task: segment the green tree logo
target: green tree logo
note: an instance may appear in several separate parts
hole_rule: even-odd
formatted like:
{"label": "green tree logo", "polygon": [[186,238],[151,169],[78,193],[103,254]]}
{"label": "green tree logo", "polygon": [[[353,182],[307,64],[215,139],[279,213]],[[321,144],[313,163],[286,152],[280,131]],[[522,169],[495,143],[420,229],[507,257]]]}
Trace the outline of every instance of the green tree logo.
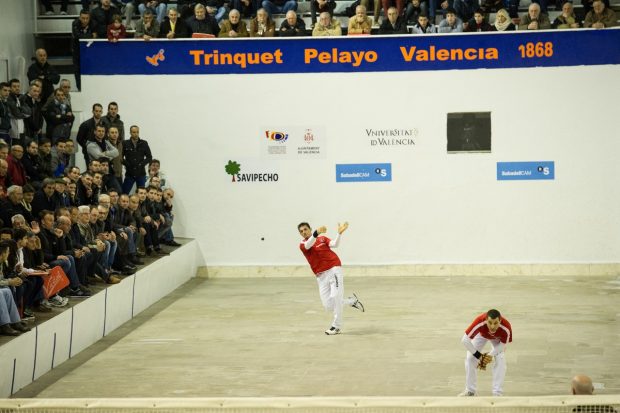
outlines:
{"label": "green tree logo", "polygon": [[225,167],[225,171],[230,175],[232,175],[232,182],[236,182],[236,176],[240,171],[240,166],[241,165],[236,162],[229,160],[227,165]]}

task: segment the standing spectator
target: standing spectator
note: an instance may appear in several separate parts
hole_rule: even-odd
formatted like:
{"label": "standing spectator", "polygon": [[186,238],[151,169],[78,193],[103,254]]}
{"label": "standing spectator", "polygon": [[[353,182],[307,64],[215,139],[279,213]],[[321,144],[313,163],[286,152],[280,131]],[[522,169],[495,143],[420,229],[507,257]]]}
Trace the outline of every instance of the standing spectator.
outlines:
{"label": "standing spectator", "polygon": [[0,139],[2,139],[9,143],[10,143],[11,139],[10,133],[11,125],[10,109],[7,101],[10,93],[10,87],[9,83],[1,82],[0,85]]}
{"label": "standing spectator", "polygon": [[229,19],[222,22],[221,28],[218,37],[249,37],[250,35],[247,29],[246,23],[240,19],[240,13],[237,9],[232,9],[229,14]]}
{"label": "standing spectator", "polygon": [[584,23],[584,27],[589,28],[600,28],[613,27],[617,25],[617,18],[615,12],[611,8],[607,8],[602,0],[595,0],[592,4],[592,10],[586,15]]}
{"label": "standing spectator", "polygon": [[51,148],[52,150],[51,141],[47,138],[42,138],[39,142],[39,155],[41,159],[41,163],[42,167],[41,170],[42,174],[46,177],[53,177],[52,163]]}
{"label": "standing spectator", "polygon": [[274,14],[286,14],[289,10],[296,11],[298,7],[297,0],[263,0],[262,4],[262,8],[267,12],[270,17]]}
{"label": "standing spectator", "polygon": [[104,126],[108,129],[112,126],[116,126],[119,132],[119,137],[122,142],[124,139],[124,124],[120,117],[118,113],[119,109],[118,108],[118,104],[115,102],[110,102],[108,105],[108,110],[106,116],[102,118],[102,122]]}
{"label": "standing spectator", "polygon": [[366,11],[366,7],[362,5],[358,5],[355,10],[355,16],[349,19],[348,31],[348,35],[370,34],[372,27],[373,23],[371,18],[367,16]]}
{"label": "standing spectator", "polygon": [[97,38],[97,30],[96,23],[91,19],[91,15],[88,10],[82,9],[78,17],[72,23],[72,53],[76,86],[78,90],[81,90],[81,80],[80,57],[80,39],[92,39]]}
{"label": "standing spectator", "polygon": [[122,23],[122,19],[120,15],[116,15],[112,17],[112,22],[108,25],[107,30],[107,37],[110,42],[118,42],[118,40],[126,38],[126,28]]}
{"label": "standing spectator", "polygon": [[111,0],[101,0],[100,6],[94,9],[91,14],[92,19],[95,23],[96,33],[98,38],[106,38],[107,34],[107,28],[112,22],[113,16],[122,14],[118,8],[111,4]]}
{"label": "standing spectator", "polygon": [[35,82],[31,82],[28,92],[21,97],[21,104],[28,107],[31,114],[24,121],[24,134],[26,139],[38,141],[40,139],[42,130],[43,122],[42,107],[40,97],[41,87]]}
{"label": "standing spectator", "polygon": [[54,93],[54,100],[45,113],[45,117],[47,124],[47,130],[46,137],[54,143],[60,138],[70,138],[71,128],[74,118],[70,104],[66,101],[64,92],[59,88]]}
{"label": "standing spectator", "polygon": [[528,9],[528,13],[521,19],[521,23],[519,25],[519,30],[543,30],[550,29],[551,25],[549,19],[547,15],[541,13],[541,6],[536,3],[531,3]]}
{"label": "standing spectator", "polygon": [[319,22],[315,26],[312,33],[312,36],[342,36],[342,30],[339,21],[335,18],[333,18],[331,14],[327,12],[322,12],[319,17]]}
{"label": "standing spectator", "polygon": [[311,16],[312,28],[316,27],[317,20],[317,16],[324,12],[328,12],[332,17],[336,4],[335,0],[311,0]]}
{"label": "standing spectator", "polygon": [[20,145],[13,145],[11,148],[11,154],[7,157],[8,167],[8,174],[13,185],[17,185],[22,186],[28,183],[26,172],[25,168],[22,162],[22,160],[24,153],[24,148]]}
{"label": "standing spectator", "polygon": [[81,146],[83,155],[84,155],[85,163],[87,166],[89,163],[89,159],[88,155],[87,148],[88,141],[93,140],[96,128],[99,124],[103,125],[102,120],[102,111],[103,109],[101,104],[95,103],[92,107],[92,112],[93,116],[89,119],[81,123],[79,127],[76,139],[78,144]]}
{"label": "standing spectator", "polygon": [[306,36],[306,29],[304,20],[298,17],[295,11],[290,10],[286,14],[286,19],[282,22],[279,34],[280,37]]}
{"label": "standing spectator", "polygon": [[11,116],[11,126],[10,133],[13,143],[23,143],[25,129],[24,124],[24,119],[28,118],[31,114],[29,106],[22,105],[21,82],[17,79],[13,79],[9,81],[10,91],[7,101]]}
{"label": "standing spectator", "polygon": [[123,183],[123,193],[129,194],[135,184],[139,187],[144,187],[146,180],[146,174],[145,167],[151,162],[152,157],[148,142],[140,138],[139,133],[139,127],[134,125],[130,127],[130,139],[123,142],[123,163],[126,171]]}
{"label": "standing spectator", "polygon": [[157,16],[157,20],[160,25],[165,19],[167,7],[166,1],[158,0],[147,0],[142,2],[142,4],[139,4],[138,8],[141,15],[143,15],[148,9],[153,14]]}
{"label": "standing spectator", "polygon": [[[115,126],[111,126],[108,130],[108,135],[107,135],[109,143],[118,151],[118,155],[110,160],[109,158],[110,171],[117,178],[119,182],[122,180],[122,147],[123,149],[122,143],[119,138],[119,134],[118,130]],[[119,190],[120,193],[120,187]]]}
{"label": "standing spectator", "polygon": [[30,82],[36,79],[42,80],[41,102],[47,102],[48,98],[54,93],[54,85],[60,81],[60,76],[54,68],[47,62],[47,51],[41,48],[36,50],[35,55],[35,60],[28,69],[27,76]]}
{"label": "standing spectator", "polygon": [[262,8],[257,11],[256,17],[251,20],[250,25],[250,37],[275,37],[275,24],[265,9]]}
{"label": "standing spectator", "polygon": [[379,29],[379,34],[389,35],[392,34],[408,34],[407,25],[406,19],[398,14],[398,10],[394,7],[390,7],[387,11],[387,18],[384,19]]}
{"label": "standing spectator", "polygon": [[192,34],[196,33],[200,34],[204,34],[213,35],[215,38],[219,33],[220,29],[218,24],[216,20],[211,16],[207,14],[207,11],[205,6],[199,3],[195,7],[194,12],[194,16],[190,17],[186,22]]}
{"label": "standing spectator", "polygon": [[186,38],[190,37],[190,33],[188,27],[184,21],[178,18],[178,13],[176,8],[171,8],[168,12],[168,19],[160,24],[160,30],[159,37],[162,38],[173,39],[182,38]]}
{"label": "standing spectator", "polygon": [[150,10],[146,10],[136,25],[136,30],[134,36],[136,38],[141,38],[145,40],[149,40],[153,38],[158,38],[160,30],[160,25],[158,21],[154,18],[154,14]]}
{"label": "standing spectator", "polygon": [[107,159],[108,161],[114,159],[119,155],[118,151],[109,141],[105,139],[105,129],[102,125],[98,125],[96,129],[95,134],[95,139],[91,141],[87,144],[87,149],[89,157],[91,161],[95,160],[99,160],[103,158]]}

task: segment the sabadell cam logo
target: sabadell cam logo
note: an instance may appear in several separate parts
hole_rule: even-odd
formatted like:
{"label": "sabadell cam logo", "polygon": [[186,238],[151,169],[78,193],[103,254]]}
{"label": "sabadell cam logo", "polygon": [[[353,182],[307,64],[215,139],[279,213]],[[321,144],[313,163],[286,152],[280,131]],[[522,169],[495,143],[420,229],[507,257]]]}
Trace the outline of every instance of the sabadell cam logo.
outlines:
{"label": "sabadell cam logo", "polygon": [[229,160],[225,167],[226,173],[232,176],[232,183],[249,182],[277,182],[279,178],[278,173],[241,173],[241,165],[235,161]]}
{"label": "sabadell cam logo", "polygon": [[276,131],[272,131],[266,130],[268,131],[265,131],[266,138],[271,141],[278,142],[284,142],[288,140],[288,134],[284,132]]}

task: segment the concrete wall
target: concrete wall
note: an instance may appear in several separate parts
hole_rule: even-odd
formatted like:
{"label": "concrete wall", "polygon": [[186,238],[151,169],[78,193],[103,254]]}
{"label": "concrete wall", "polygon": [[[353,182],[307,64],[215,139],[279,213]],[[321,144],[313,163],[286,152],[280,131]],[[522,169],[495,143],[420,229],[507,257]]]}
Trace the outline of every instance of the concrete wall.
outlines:
{"label": "concrete wall", "polygon": [[[338,251],[344,262],[350,265],[492,263],[540,264],[557,263],[616,263],[620,261],[620,201],[617,127],[615,119],[619,66],[583,66],[575,67],[396,73],[174,76],[88,76],[83,79],[90,102],[116,100],[120,103],[126,125],[137,123],[176,190],[176,234],[197,238],[209,265],[303,265],[305,261],[298,249],[297,223],[308,220],[314,226],[327,225],[332,236],[338,222],[348,220],[351,224]],[[492,152],[448,154],[446,148],[447,112],[491,112]],[[265,152],[265,131],[297,131],[311,128],[322,149],[320,157],[280,159]],[[497,181],[496,163],[502,161],[555,161],[556,179],[545,181]],[[393,178],[391,182],[336,183],[335,164],[391,162]],[[375,146],[367,130],[416,129],[415,146]],[[229,161],[239,162],[242,173],[278,173],[278,182],[234,182],[224,169]]]}
{"label": "concrete wall", "polygon": [[17,78],[21,80],[23,84],[27,84],[26,70],[31,63],[31,59],[34,55],[34,38],[33,33],[35,21],[35,17],[34,2],[30,0],[4,0],[0,2],[0,34],[0,59],[7,59],[9,63],[8,74],[5,68],[5,62],[0,60],[0,79],[3,81],[13,78]]}

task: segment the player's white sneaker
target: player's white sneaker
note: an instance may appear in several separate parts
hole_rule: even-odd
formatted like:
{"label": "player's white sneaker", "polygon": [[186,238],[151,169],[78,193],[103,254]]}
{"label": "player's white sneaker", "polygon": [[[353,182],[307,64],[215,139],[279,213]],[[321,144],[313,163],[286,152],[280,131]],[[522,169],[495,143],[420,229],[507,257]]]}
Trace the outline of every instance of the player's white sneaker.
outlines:
{"label": "player's white sneaker", "polygon": [[465,390],[459,394],[458,393],[458,397],[468,397],[475,396],[475,392],[467,391],[469,390]]}
{"label": "player's white sneaker", "polygon": [[363,305],[354,292],[353,295],[356,301],[352,304],[352,307],[362,311],[363,312],[365,312],[364,306]]}
{"label": "player's white sneaker", "polygon": [[327,335],[336,335],[340,333],[340,329],[337,328],[332,326],[330,329],[326,330],[325,333]]}

